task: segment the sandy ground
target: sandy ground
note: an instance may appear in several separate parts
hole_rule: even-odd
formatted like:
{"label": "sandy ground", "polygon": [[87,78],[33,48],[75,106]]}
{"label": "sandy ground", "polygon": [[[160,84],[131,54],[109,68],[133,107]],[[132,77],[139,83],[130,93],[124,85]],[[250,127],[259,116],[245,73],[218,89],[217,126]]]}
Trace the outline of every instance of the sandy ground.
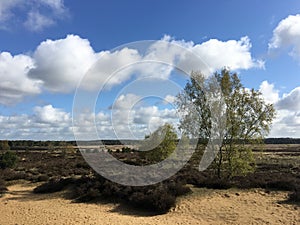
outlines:
{"label": "sandy ground", "polygon": [[295,224],[300,224],[300,210],[299,206],[284,204],[279,204],[279,202],[285,200],[287,196],[288,192],[276,192],[266,193],[262,190],[257,189],[245,191],[237,190],[219,190],[193,189],[194,193],[179,199],[176,207],[167,214],[163,215],[151,215],[135,210],[129,209],[123,205],[108,203],[95,204],[77,203],[71,203],[71,201],[62,198],[62,193],[49,194],[43,195],[32,194],[31,192],[34,187],[30,184],[26,183],[9,186],[9,192],[0,199],[0,225],[43,224],[57,224],[61,225],[66,224],[118,224],[122,225],[131,224],[147,225],[158,224],[162,225],[187,224]]}

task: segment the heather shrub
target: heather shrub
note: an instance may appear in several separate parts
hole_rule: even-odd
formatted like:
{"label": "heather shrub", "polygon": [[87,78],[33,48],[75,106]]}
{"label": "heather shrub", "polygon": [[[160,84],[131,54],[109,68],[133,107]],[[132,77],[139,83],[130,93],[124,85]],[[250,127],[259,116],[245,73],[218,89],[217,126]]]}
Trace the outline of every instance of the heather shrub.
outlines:
{"label": "heather shrub", "polygon": [[11,168],[15,166],[17,162],[17,156],[14,152],[10,151],[5,152],[3,155],[0,156],[0,168],[2,169]]}
{"label": "heather shrub", "polygon": [[295,187],[294,191],[290,194],[288,200],[293,202],[297,202],[300,203],[300,185],[299,183],[297,187]]}
{"label": "heather shrub", "polygon": [[71,178],[68,178],[64,179],[53,179],[49,180],[49,182],[43,184],[37,187],[32,191],[35,193],[52,193],[61,191],[69,185],[74,183],[74,180]]}

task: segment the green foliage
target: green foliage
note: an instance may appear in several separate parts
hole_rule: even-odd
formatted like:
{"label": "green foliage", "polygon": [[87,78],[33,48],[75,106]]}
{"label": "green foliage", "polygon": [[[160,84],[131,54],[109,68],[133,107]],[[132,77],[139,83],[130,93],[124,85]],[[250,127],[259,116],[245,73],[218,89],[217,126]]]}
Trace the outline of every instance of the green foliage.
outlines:
{"label": "green foliage", "polygon": [[122,151],[121,149],[122,153],[129,153],[133,151],[131,148],[127,147],[122,147]]}
{"label": "green foliage", "polygon": [[0,142],[0,150],[6,151],[10,150],[10,147],[7,140],[3,140],[1,141]]}
{"label": "green foliage", "polygon": [[17,156],[14,152],[10,151],[5,152],[3,155],[0,156],[0,168],[3,169],[7,168],[11,168],[15,166],[17,162]]}
{"label": "green foliage", "polygon": [[[219,178],[224,177],[230,177],[238,175],[244,175],[249,172],[253,172],[255,166],[250,143],[254,144],[261,143],[261,141],[269,131],[272,121],[275,116],[275,111],[273,105],[265,103],[260,92],[253,89],[246,89],[242,84],[236,73],[232,73],[228,70],[224,69],[220,73],[216,73],[209,79],[205,80],[201,73],[195,72],[191,73],[191,79],[185,87],[184,91],[177,96],[177,104],[179,111],[183,114],[180,124],[180,128],[193,137],[196,137],[202,140],[209,140],[213,126],[212,119],[213,113],[222,111],[226,109],[226,121],[219,133],[225,139],[219,147],[218,153],[212,166],[216,171]],[[218,98],[218,88],[216,84],[220,85],[223,105],[210,100]]]}
{"label": "green foliage", "polygon": [[141,150],[145,150],[140,152],[141,157],[145,158],[146,159],[151,162],[159,162],[165,159],[174,151],[176,147],[177,135],[175,129],[172,125],[168,124],[165,124],[157,129],[154,133],[147,137],[146,138],[141,147]]}

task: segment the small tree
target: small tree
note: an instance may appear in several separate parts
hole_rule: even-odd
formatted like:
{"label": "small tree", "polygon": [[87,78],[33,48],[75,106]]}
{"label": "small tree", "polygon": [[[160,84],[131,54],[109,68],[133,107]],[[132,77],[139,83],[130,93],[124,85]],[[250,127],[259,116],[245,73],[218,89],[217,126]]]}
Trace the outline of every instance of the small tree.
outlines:
{"label": "small tree", "polygon": [[[166,124],[158,128],[155,132],[148,136],[147,136],[142,145],[140,148],[141,152],[140,151],[141,156],[151,162],[159,162],[167,158],[176,148],[177,134],[174,127],[167,123]],[[154,148],[151,147],[154,146]]]}
{"label": "small tree", "polygon": [[10,150],[10,147],[7,140],[3,140],[1,141],[0,142],[0,150],[6,151]]}
{"label": "small tree", "polygon": [[219,178],[224,177],[228,178],[237,175],[242,175],[254,170],[254,162],[251,143],[260,143],[263,138],[268,132],[272,121],[275,115],[275,111],[272,104],[266,104],[260,92],[253,89],[246,89],[241,83],[236,73],[232,73],[228,70],[224,69],[220,73],[216,73],[209,79],[205,80],[203,74],[194,71],[191,75],[191,80],[186,85],[183,92],[177,96],[177,106],[182,115],[180,123],[180,128],[193,137],[196,137],[202,140],[207,140],[210,138],[212,125],[211,114],[207,92],[213,93],[216,88],[214,81],[220,86],[223,100],[224,100],[224,106],[222,110],[226,109],[226,120],[222,135],[224,139],[223,143],[219,147],[218,153],[214,161],[213,165]]}
{"label": "small tree", "polygon": [[5,152],[3,155],[0,156],[0,168],[2,169],[11,168],[15,166],[17,162],[17,156],[14,152],[10,151]]}

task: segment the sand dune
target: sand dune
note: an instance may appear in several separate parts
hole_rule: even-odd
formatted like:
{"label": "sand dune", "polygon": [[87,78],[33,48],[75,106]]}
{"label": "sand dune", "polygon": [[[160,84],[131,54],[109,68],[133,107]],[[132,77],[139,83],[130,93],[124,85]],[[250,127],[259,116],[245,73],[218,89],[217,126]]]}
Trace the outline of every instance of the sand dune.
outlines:
{"label": "sand dune", "polygon": [[153,215],[130,209],[122,205],[110,203],[93,204],[79,203],[73,203],[69,200],[62,198],[62,193],[38,195],[30,193],[34,187],[32,184],[26,183],[9,186],[9,191],[4,197],[0,198],[0,224],[5,225],[16,224],[20,225],[47,224],[118,224],[122,225],[131,224],[162,224],[233,224],[300,224],[300,208],[294,205],[284,204],[277,203],[287,198],[287,192],[273,192],[267,193],[263,190],[257,189],[245,191],[237,190],[219,190],[193,189],[194,194],[180,198],[177,203],[177,206],[167,214],[163,215]]}

